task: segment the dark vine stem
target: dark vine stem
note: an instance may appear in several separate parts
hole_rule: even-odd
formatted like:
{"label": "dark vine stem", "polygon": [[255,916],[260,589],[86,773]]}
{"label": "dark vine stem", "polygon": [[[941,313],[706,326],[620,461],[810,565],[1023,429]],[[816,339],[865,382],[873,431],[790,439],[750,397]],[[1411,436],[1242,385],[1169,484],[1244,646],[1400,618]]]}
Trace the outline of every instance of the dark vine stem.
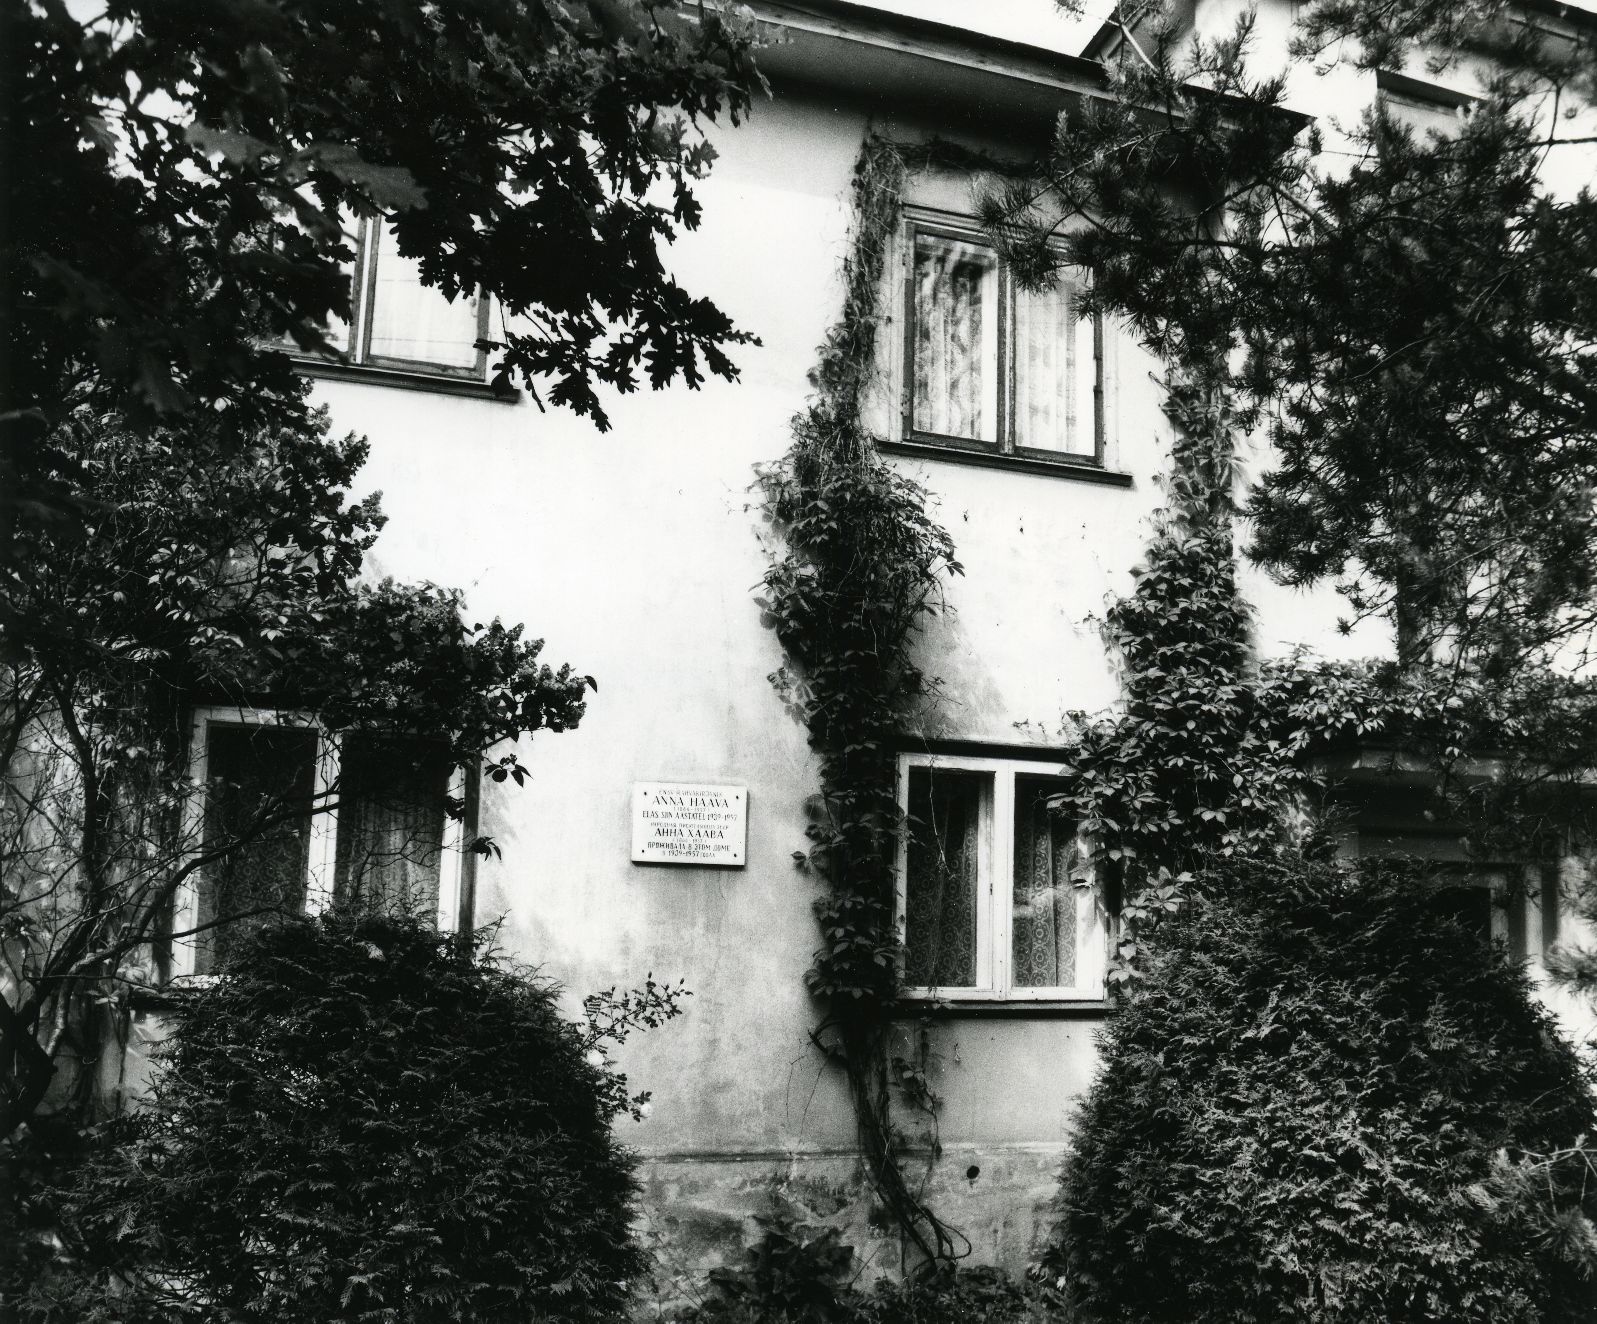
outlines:
{"label": "dark vine stem", "polygon": [[865,397],[877,371],[877,336],[886,263],[909,170],[930,167],[1012,169],[947,143],[896,144],[871,135],[862,146],[852,184],[853,228],[844,270],[842,315],[828,333],[811,379],[815,395],[792,423],[792,446],[784,458],[759,474],[766,512],[782,541],[765,576],[761,605],[784,650],[785,664],[770,678],[805,724],[820,762],[821,802],[799,862],[827,884],[815,908],[823,937],[806,982],[826,1010],[811,1038],[846,1071],[866,1164],[878,1197],[928,1265],[948,1264],[969,1254],[969,1242],[937,1216],[906,1178],[902,1164],[903,1139],[893,1119],[890,1043],[899,977],[893,871],[901,819],[895,788],[897,747],[911,719],[937,686],[912,659],[912,646],[926,618],[943,609],[942,585],[960,570],[949,535],[929,515],[926,491],[883,460],[863,418]]}

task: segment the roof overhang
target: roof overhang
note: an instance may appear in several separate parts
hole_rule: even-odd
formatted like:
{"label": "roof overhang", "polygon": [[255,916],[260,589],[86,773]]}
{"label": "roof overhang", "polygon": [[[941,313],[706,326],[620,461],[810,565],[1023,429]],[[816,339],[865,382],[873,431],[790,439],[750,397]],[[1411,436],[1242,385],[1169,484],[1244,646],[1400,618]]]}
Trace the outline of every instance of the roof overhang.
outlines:
{"label": "roof overhang", "polygon": [[773,41],[758,53],[758,65],[778,89],[803,88],[832,95],[873,112],[911,113],[973,126],[1047,129],[1074,99],[1107,95],[1105,70],[1094,61],[913,16],[888,12],[850,0],[754,0],[754,13]]}
{"label": "roof overhang", "polygon": [[[778,91],[805,90],[877,114],[920,115],[942,125],[1001,130],[1007,138],[1032,131],[1050,134],[1059,114],[1084,100],[1112,98],[1107,74],[1101,62],[917,17],[885,11],[853,0],[755,0],[753,11],[771,40],[757,55],[759,66]],[[1282,122],[1296,130],[1311,122],[1307,116],[1281,110]],[[1199,96],[1218,95],[1194,88]]]}

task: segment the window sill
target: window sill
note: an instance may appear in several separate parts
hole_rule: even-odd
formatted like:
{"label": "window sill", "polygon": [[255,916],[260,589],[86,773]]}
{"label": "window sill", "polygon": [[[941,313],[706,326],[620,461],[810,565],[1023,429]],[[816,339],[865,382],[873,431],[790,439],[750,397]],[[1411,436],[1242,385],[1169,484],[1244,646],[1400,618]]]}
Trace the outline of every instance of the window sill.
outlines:
{"label": "window sill", "polygon": [[295,356],[293,360],[296,370],[312,378],[385,386],[511,404],[521,401],[520,391],[501,392],[487,381],[424,372],[372,366],[329,362]]}
{"label": "window sill", "polygon": [[1045,1000],[997,1000],[902,997],[891,1006],[890,1014],[901,1019],[928,1017],[935,1019],[994,1018],[1025,1018],[1050,1019],[1103,1018],[1115,1009],[1115,1003],[1107,999]]}
{"label": "window sill", "polygon": [[948,461],[959,464],[996,468],[1090,483],[1126,488],[1134,486],[1131,474],[1108,470],[1093,464],[1064,458],[1051,459],[993,451],[978,451],[913,441],[879,441],[879,448],[883,453]]}

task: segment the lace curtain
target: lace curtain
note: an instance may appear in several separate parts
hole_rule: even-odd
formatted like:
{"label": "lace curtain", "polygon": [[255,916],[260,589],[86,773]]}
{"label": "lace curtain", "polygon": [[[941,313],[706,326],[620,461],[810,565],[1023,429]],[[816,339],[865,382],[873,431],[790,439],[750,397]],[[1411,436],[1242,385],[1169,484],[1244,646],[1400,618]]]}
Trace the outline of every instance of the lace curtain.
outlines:
{"label": "lace curtain", "polygon": [[1071,881],[1084,873],[1073,824],[1050,814],[1045,797],[1061,788],[1039,779],[1017,778],[1015,810],[1012,946],[1012,981],[1015,987],[1074,987],[1077,982],[1078,919],[1078,890]]}
{"label": "lace curtain", "polygon": [[974,245],[919,234],[916,239],[914,263],[914,342],[912,424],[916,430],[975,440],[994,440],[992,395],[996,382],[996,331],[997,269],[993,255]]}
{"label": "lace curtain", "polygon": [[906,883],[905,984],[912,987],[974,987],[977,975],[977,886],[982,780],[979,776],[912,768],[909,773],[909,811],[911,822]]}
{"label": "lace curtain", "polygon": [[418,261],[399,253],[391,228],[384,224],[372,232],[369,259],[375,263],[368,356],[473,371],[479,362],[475,343],[478,338],[478,296],[461,296],[451,302],[438,289],[422,286]]}
{"label": "lace curtain", "polygon": [[437,914],[449,769],[445,763],[426,749],[414,745],[350,735],[345,737],[338,780],[338,808],[333,897],[336,906],[368,913],[408,914],[429,921]]}
{"label": "lace curtain", "polygon": [[1016,286],[1014,333],[1015,442],[1018,446],[1091,456],[1097,454],[1094,421],[1092,324],[1076,317],[1074,286],[1061,280],[1048,289],[1032,291]]}

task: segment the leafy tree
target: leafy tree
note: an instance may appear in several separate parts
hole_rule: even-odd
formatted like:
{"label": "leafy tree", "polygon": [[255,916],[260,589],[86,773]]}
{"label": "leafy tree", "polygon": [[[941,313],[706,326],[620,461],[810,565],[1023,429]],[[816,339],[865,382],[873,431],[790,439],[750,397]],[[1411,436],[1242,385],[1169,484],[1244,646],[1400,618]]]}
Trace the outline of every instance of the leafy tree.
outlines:
{"label": "leafy tree", "polygon": [[[742,20],[661,0],[357,5],[281,0],[238,6],[122,0],[84,9],[46,0],[3,0],[0,27],[7,96],[0,98],[0,174],[13,194],[0,238],[0,334],[10,355],[0,388],[0,826],[6,858],[0,920],[0,1137],[36,1113],[62,1050],[93,1057],[97,1005],[164,922],[174,892],[208,862],[183,835],[194,790],[184,778],[183,706],[196,699],[271,700],[341,731],[379,731],[427,743],[454,766],[471,766],[495,742],[576,723],[588,680],[543,666],[518,627],[465,625],[456,595],[430,586],[359,586],[356,572],[382,520],[376,504],[345,499],[365,443],[329,441],[277,341],[324,349],[328,318],[349,316],[347,214],[384,213],[427,281],[450,295],[480,287],[504,314],[494,337],[498,377],[607,424],[598,391],[736,375],[725,349],[748,338],[667,274],[659,249],[700,220],[693,189],[714,156],[699,130],[724,112],[736,121],[749,107],[751,31]],[[208,856],[224,858],[304,807],[277,802],[232,836],[206,838]],[[491,774],[523,776],[508,755]]]}
{"label": "leafy tree", "polygon": [[[1444,644],[1455,663],[1497,672],[1588,641],[1597,618],[1597,533],[1590,496],[1597,472],[1597,197],[1555,192],[1543,171],[1588,143],[1562,116],[1594,95],[1591,26],[1560,33],[1555,20],[1494,0],[1408,6],[1363,0],[1320,0],[1300,8],[1290,55],[1300,68],[1337,48],[1366,71],[1418,49],[1444,63],[1480,57],[1488,69],[1480,99],[1452,133],[1416,132],[1380,102],[1341,141],[1285,111],[1286,76],[1254,73],[1252,13],[1225,39],[1191,42],[1158,16],[1140,25],[1112,69],[1114,99],[1066,112],[1037,185],[1017,184],[988,200],[987,215],[1019,268],[1041,279],[1064,257],[1094,270],[1093,304],[1126,317],[1174,365],[1226,375],[1243,417],[1264,420],[1278,461],[1249,495],[1253,555],[1291,584],[1336,578],[1355,615],[1386,612],[1395,622],[1406,661],[1419,661]],[[1061,232],[1050,195],[1089,224]]]}
{"label": "leafy tree", "polygon": [[1532,995],[1525,975],[1450,915],[1446,897],[1421,880],[1293,862],[1227,864],[1199,881],[1208,899],[1163,923],[1141,978],[1104,1034],[1104,1067],[1082,1109],[1062,1185],[1060,1239],[1049,1260],[1085,1321],[1279,1321],[1577,1321],[1592,1318],[1596,1244],[1589,1076]]}
{"label": "leafy tree", "polygon": [[647,1095],[632,1096],[600,1046],[675,1015],[680,991],[651,984],[633,994],[589,998],[586,1024],[572,1025],[559,1015],[557,987],[402,919],[333,917],[270,926],[242,947],[225,977],[181,1006],[152,1105],[113,1126],[121,1145],[106,1147],[65,1198],[71,1261],[32,1289],[34,1306],[77,1309],[84,1320],[230,1320],[277,1317],[308,1321],[613,1320],[624,1312],[629,1286],[648,1261],[631,1236],[634,1160],[611,1133],[613,1118],[641,1114]]}
{"label": "leafy tree", "polygon": [[[357,573],[383,522],[376,498],[351,503],[347,489],[367,451],[364,441],[330,439],[324,418],[263,433],[243,444],[189,422],[180,430],[139,431],[84,413],[63,429],[67,457],[92,500],[81,525],[27,527],[20,538],[30,567],[14,637],[22,655],[8,670],[14,686],[0,710],[0,749],[7,775],[0,791],[0,883],[0,1136],[9,1135],[38,1110],[63,1053],[92,1060],[104,1030],[104,1003],[122,983],[153,980],[146,943],[162,934],[177,888],[290,819],[337,808],[340,786],[315,805],[300,804],[287,784],[245,818],[195,834],[197,787],[188,779],[186,709],[197,700],[288,708],[339,732],[369,732],[427,747],[439,762],[474,771],[487,748],[539,729],[564,730],[579,721],[589,680],[539,662],[541,642],[522,640],[520,627],[467,624],[457,594],[431,586],[361,583]],[[493,776],[522,778],[512,753],[491,764]],[[219,913],[207,928],[237,918]]]}
{"label": "leafy tree", "polygon": [[694,189],[714,155],[696,130],[723,112],[736,121],[749,105],[751,28],[717,10],[685,12],[676,0],[589,0],[586,5],[459,0],[433,5],[277,0],[228,7],[182,0],[120,0],[82,8],[48,0],[5,0],[0,17],[6,96],[0,99],[0,172],[10,193],[0,243],[0,338],[10,355],[0,407],[0,572],[9,566],[14,521],[58,514],[78,490],[51,434],[88,391],[139,426],[191,413],[238,440],[303,410],[287,356],[263,347],[264,336],[324,347],[327,318],[350,315],[344,213],[390,213],[400,252],[419,259],[424,279],[450,295],[480,287],[499,307],[497,376],[608,425],[597,391],[737,375],[725,348],[747,340],[715,306],[682,290],[664,269],[659,247],[700,220]]}

